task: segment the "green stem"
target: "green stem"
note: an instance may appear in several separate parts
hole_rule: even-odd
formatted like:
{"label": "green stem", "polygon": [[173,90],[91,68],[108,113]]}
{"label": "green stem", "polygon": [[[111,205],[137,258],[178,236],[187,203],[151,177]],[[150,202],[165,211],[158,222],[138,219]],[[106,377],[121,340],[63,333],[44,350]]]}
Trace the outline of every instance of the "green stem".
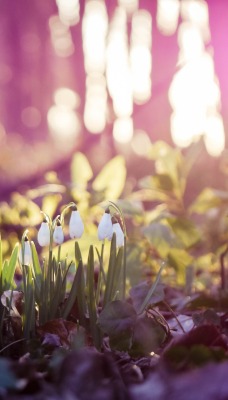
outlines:
{"label": "green stem", "polygon": [[155,290],[160,279],[161,274],[166,264],[163,262],[160,268],[155,281],[151,287],[149,291],[140,308],[139,313],[140,314],[142,313],[147,306],[149,302],[151,297]]}
{"label": "green stem", "polygon": [[123,264],[123,300],[125,300],[126,296],[126,261],[127,257],[126,250],[126,235],[124,235],[124,247]]}

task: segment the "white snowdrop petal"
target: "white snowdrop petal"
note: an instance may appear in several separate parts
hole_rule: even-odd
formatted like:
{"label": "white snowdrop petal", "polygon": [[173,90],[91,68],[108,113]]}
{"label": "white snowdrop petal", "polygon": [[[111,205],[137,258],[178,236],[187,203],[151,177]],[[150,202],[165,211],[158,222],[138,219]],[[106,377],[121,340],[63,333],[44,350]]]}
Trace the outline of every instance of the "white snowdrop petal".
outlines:
{"label": "white snowdrop petal", "polygon": [[19,259],[21,263],[21,264],[28,265],[32,263],[32,255],[30,243],[29,241],[24,241],[24,255],[23,252],[23,248],[21,247],[19,254]]}
{"label": "white snowdrop petal", "polygon": [[50,243],[50,231],[49,226],[47,222],[42,222],[42,223],[38,232],[37,239],[40,246],[48,246]]}
{"label": "white snowdrop petal", "polygon": [[73,210],[71,214],[71,215],[69,223],[69,234],[71,238],[72,239],[81,237],[84,231],[84,225],[78,210]]}
{"label": "white snowdrop petal", "polygon": [[117,247],[121,247],[124,246],[124,234],[121,228],[119,223],[114,223],[113,226],[113,232],[117,233],[116,234],[116,243]]}
{"label": "white snowdrop petal", "polygon": [[[2,303],[4,307],[6,307],[9,312],[10,310],[10,315],[13,317],[20,317],[20,315],[15,305],[17,301],[21,299],[22,293],[18,291],[14,290],[6,290],[8,291],[4,291],[1,297],[1,303]],[[9,307],[9,303],[11,302],[11,307]]]}
{"label": "white snowdrop petal", "polygon": [[111,240],[113,233],[113,227],[110,214],[105,212],[102,217],[100,222],[98,226],[98,238],[99,240],[103,240],[107,238],[109,240]]}
{"label": "white snowdrop petal", "polygon": [[59,245],[63,243],[64,239],[64,235],[63,230],[61,225],[57,225],[54,230],[53,237],[54,242]]}

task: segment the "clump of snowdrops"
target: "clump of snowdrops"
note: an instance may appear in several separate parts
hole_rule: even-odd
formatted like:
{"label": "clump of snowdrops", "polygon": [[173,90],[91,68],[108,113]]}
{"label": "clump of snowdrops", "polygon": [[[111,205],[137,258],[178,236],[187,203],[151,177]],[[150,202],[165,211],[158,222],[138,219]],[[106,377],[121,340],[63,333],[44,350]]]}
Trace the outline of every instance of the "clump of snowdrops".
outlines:
{"label": "clump of snowdrops", "polygon": [[[114,299],[125,298],[126,284],[126,230],[122,212],[116,204],[110,202],[104,213],[98,226],[98,238],[101,242],[101,248],[90,245],[88,249],[88,256],[86,262],[83,261],[79,241],[84,232],[84,224],[76,205],[71,203],[64,207],[62,213],[53,220],[43,212],[44,218],[38,231],[37,240],[39,246],[45,247],[47,256],[40,261],[35,243],[29,239],[29,233],[28,229],[23,234],[20,247],[17,243],[10,260],[2,265],[2,257],[0,257],[0,267],[2,302],[2,322],[6,309],[12,315],[20,317],[16,305],[19,297],[23,304],[21,317],[23,334],[26,339],[34,335],[37,327],[44,324],[48,321],[58,318],[68,319],[73,306],[77,303],[77,324],[88,328],[88,320],[90,334],[95,345],[99,348],[101,341],[101,335],[97,324],[98,310]],[[65,214],[70,212],[69,227],[69,237],[74,240],[74,259],[61,258],[61,246],[64,241],[64,222]],[[22,281],[21,294],[15,286],[14,279],[15,269],[18,261],[22,272]],[[104,267],[104,247],[106,241],[110,241],[110,248],[108,265]],[[95,283],[95,254],[97,255],[96,272],[98,263],[98,275]],[[110,206],[114,212],[111,216]],[[72,269],[75,272],[72,280]]]}

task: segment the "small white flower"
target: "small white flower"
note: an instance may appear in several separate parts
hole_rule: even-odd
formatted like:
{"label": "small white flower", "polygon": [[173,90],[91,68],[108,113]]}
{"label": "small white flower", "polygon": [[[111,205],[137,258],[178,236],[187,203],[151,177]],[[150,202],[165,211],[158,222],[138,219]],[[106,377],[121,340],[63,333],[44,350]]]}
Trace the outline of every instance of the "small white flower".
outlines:
{"label": "small white flower", "polygon": [[53,235],[53,239],[56,244],[61,245],[63,243],[64,239],[64,235],[62,227],[60,221],[58,221],[55,227]]}
{"label": "small white flower", "polygon": [[69,234],[71,238],[72,239],[81,237],[84,231],[84,225],[80,215],[75,205],[75,209],[72,211],[69,223]]}
{"label": "small white flower", "polygon": [[48,246],[50,243],[50,230],[49,225],[47,221],[42,222],[42,223],[38,232],[37,239],[40,246]]}
{"label": "small white flower", "polygon": [[[10,315],[13,317],[21,317],[16,307],[16,303],[19,303],[19,305],[22,301],[22,292],[21,292],[14,290],[7,290],[5,291],[4,291],[1,297],[1,302],[3,306],[7,308],[8,311],[10,311]],[[10,305],[11,307],[8,306]]]}
{"label": "small white flower", "polygon": [[32,262],[32,253],[30,243],[27,237],[27,235],[24,240],[24,243],[21,247],[19,254],[19,259],[21,263],[21,264],[26,265],[30,265]]}
{"label": "small white flower", "polygon": [[117,247],[121,247],[124,246],[124,234],[119,223],[116,221],[114,221],[113,226],[113,233],[117,234],[116,235],[116,245]]}
{"label": "small white flower", "polygon": [[109,240],[111,240],[113,233],[113,227],[110,212],[111,211],[107,208],[104,213],[98,226],[98,238],[99,240],[103,240],[107,238]]}

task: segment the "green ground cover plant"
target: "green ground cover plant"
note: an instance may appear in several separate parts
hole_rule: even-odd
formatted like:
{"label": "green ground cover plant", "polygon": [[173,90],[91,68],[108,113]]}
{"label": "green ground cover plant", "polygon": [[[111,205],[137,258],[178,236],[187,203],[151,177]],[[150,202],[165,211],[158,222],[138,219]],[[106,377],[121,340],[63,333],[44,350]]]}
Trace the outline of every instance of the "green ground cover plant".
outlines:
{"label": "green ground cover plant", "polygon": [[[0,243],[0,387],[5,398],[51,398],[73,396],[81,399],[118,398],[135,399],[140,395],[147,399],[153,387],[155,399],[179,398],[181,384],[187,399],[196,394],[193,382],[197,370],[201,380],[202,389],[195,398],[213,399],[217,388],[223,400],[228,397],[228,387],[219,390],[218,382],[228,369],[227,307],[228,303],[226,256],[228,251],[227,222],[228,195],[226,191],[203,186],[195,197],[188,196],[192,170],[201,150],[200,145],[194,145],[185,153],[162,142],[156,142],[148,152],[148,160],[151,164],[151,173],[141,178],[134,186],[130,185],[124,158],[116,155],[95,177],[86,155],[77,152],[72,158],[70,182],[63,182],[53,171],[45,175],[46,182],[23,193],[13,193],[9,202],[0,203],[1,238]],[[217,377],[209,391],[205,383],[208,372]],[[167,397],[170,386],[173,392]]]}

